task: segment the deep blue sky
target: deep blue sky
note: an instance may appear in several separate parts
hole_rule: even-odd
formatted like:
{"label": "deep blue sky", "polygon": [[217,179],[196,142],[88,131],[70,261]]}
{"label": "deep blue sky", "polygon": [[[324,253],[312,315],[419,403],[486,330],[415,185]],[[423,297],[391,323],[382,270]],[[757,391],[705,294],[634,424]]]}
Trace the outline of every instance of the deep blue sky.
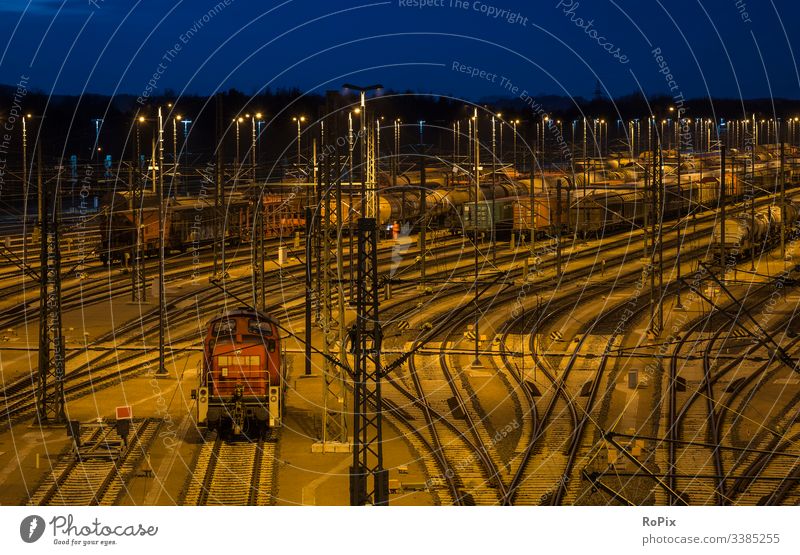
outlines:
{"label": "deep blue sky", "polygon": [[[518,11],[527,21],[512,23],[487,16],[473,0],[468,9],[449,7],[452,0],[436,0],[445,7],[401,7],[398,0],[384,2],[364,0],[227,0],[229,5],[212,16],[207,15],[220,0],[12,0],[0,0],[0,83],[13,84],[26,74],[30,88],[59,93],[142,93],[155,71],[161,70],[155,94],[171,89],[203,94],[234,87],[251,94],[264,87],[297,87],[306,92],[337,87],[347,80],[362,83],[380,82],[388,88],[448,94],[474,99],[487,96],[513,95],[499,86],[503,75],[530,93],[591,96],[598,78],[612,96],[642,90],[648,94],[668,92],[668,84],[650,51],[659,46],[674,77],[675,91],[690,97],[800,97],[800,77],[792,53],[799,41],[800,6],[796,0],[749,0],[743,3],[751,21],[744,21],[734,0],[569,0],[557,1],[486,0],[482,5]],[[592,36],[570,19],[580,17],[630,60],[626,65],[604,50]],[[497,75],[494,83],[451,70],[455,60]],[[170,62],[163,57],[177,42],[182,47]]]}

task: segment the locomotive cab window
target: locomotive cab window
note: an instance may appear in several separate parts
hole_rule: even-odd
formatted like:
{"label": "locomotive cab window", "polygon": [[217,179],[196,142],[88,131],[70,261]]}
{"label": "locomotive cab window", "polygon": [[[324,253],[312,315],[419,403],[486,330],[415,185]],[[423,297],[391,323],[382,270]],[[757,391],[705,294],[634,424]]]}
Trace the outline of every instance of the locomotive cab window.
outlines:
{"label": "locomotive cab window", "polygon": [[243,368],[257,368],[261,366],[261,357],[250,355],[239,355],[227,356],[221,355],[217,357],[217,363],[221,377],[230,377],[235,376],[242,372]]}
{"label": "locomotive cab window", "polygon": [[217,357],[219,366],[260,366],[260,356],[256,355],[235,355],[229,356],[221,355]]}
{"label": "locomotive cab window", "polygon": [[212,329],[212,333],[216,334],[223,333],[236,333],[236,320],[222,320],[213,324]]}
{"label": "locomotive cab window", "polygon": [[249,332],[255,334],[270,337],[268,336],[272,336],[273,330],[271,322],[264,320],[250,320],[248,326]]}

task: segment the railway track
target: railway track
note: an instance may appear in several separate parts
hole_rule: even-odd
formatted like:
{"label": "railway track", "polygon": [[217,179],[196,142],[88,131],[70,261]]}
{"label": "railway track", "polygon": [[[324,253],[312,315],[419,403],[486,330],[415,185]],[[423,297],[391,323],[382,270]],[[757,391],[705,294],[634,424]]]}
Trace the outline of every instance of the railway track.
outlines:
{"label": "railway track", "polygon": [[[718,419],[721,438],[740,450],[727,449],[722,452],[727,478],[725,491],[732,505],[752,505],[793,504],[792,498],[797,499],[800,476],[797,470],[800,456],[796,441],[800,438],[800,393],[788,396],[788,388],[795,379],[794,371],[766,356],[767,360],[747,375],[730,381],[718,409]],[[750,403],[759,398],[775,399],[769,411],[764,414],[760,422],[747,415]],[[776,397],[770,386],[780,380],[785,381],[788,399],[782,402],[781,395]],[[786,351],[796,353],[799,340],[793,339],[783,346]],[[747,432],[755,425],[756,433]]]}
{"label": "railway track", "polygon": [[140,464],[145,458],[150,445],[157,434],[161,421],[157,419],[145,419],[132,421],[127,447],[122,448],[123,442],[113,426],[106,426],[82,432],[80,456],[73,451],[61,455],[56,463],[46,475],[43,481],[24,503],[30,505],[114,505],[121,495]]}
{"label": "railway track", "polygon": [[277,466],[276,451],[279,438],[279,433],[272,429],[267,437],[254,441],[227,441],[216,432],[212,432],[206,439],[197,456],[193,471],[189,478],[181,504],[194,506],[217,505],[271,505],[275,503],[275,474]]}
{"label": "railway track", "polygon": [[[65,394],[68,399],[75,399],[86,393],[116,384],[122,380],[151,370],[158,361],[157,348],[148,340],[158,333],[158,310],[154,308],[148,312],[127,322],[94,341],[94,345],[113,341],[114,348],[96,352],[88,362],[83,349],[67,354],[67,361],[78,359],[82,363],[76,368],[69,368],[65,384]],[[215,289],[202,294],[188,293],[170,301],[168,308],[168,321],[183,321],[184,314],[189,322],[187,332],[183,334],[171,327],[171,335],[167,355],[172,356],[184,348],[174,346],[184,343],[189,347],[197,338],[197,331],[191,322],[200,318],[209,316],[223,308],[230,306],[231,302],[225,298],[221,298]],[[31,413],[35,408],[32,378],[30,374],[7,384],[0,393],[0,401],[5,422],[17,421]],[[284,295],[281,301],[266,309],[276,313],[289,302],[306,298],[302,291],[290,299],[286,298],[285,286],[281,283],[273,286],[274,292]],[[250,288],[249,278],[228,281],[228,290],[235,295],[246,295]],[[140,342],[151,347],[125,349]],[[303,311],[299,305],[295,310],[298,315]]]}
{"label": "railway track", "polygon": [[[595,416],[598,400],[614,383],[606,370],[612,351],[618,343],[621,330],[608,333],[601,329],[604,322],[613,320],[628,303],[627,302],[611,306],[585,324],[574,337],[570,353],[564,353],[561,368],[550,367],[537,353],[533,355],[537,370],[545,376],[549,384],[539,401],[540,417],[536,433],[530,441],[530,449],[524,452],[513,480],[513,495],[506,500],[507,504],[537,503],[551,505],[574,504],[581,493],[581,471],[588,462],[587,457],[595,452],[598,440],[595,435],[588,433],[589,426],[598,426]],[[648,306],[640,301],[636,307],[630,309],[629,321],[640,317]],[[536,353],[531,337],[531,352]],[[583,465],[577,464],[583,456]]]}
{"label": "railway track", "polygon": [[759,442],[752,448],[753,454],[743,457],[732,466],[730,484],[728,491],[733,504],[746,506],[767,505],[797,505],[800,500],[800,453],[796,447],[800,439],[800,427],[795,414],[791,416],[787,415],[783,420],[787,431],[779,436],[770,434],[772,440]]}
{"label": "railway track", "polygon": [[[692,504],[740,504],[731,495],[731,491],[725,477],[734,474],[744,460],[753,460],[742,452],[736,453],[725,448],[724,441],[731,435],[724,431],[722,423],[730,413],[734,399],[747,389],[748,383],[755,381],[759,384],[777,361],[769,354],[773,347],[761,339],[754,345],[750,340],[743,347],[744,355],[722,364],[718,357],[731,339],[731,331],[737,327],[724,321],[701,343],[697,342],[697,333],[706,328],[713,319],[726,311],[731,310],[731,306],[721,306],[692,324],[678,342],[671,355],[668,419],[666,425],[669,441],[666,451],[668,456],[667,461],[659,461],[667,470],[667,491],[657,491],[657,498],[667,503],[675,503],[688,496]],[[678,375],[683,369],[679,362],[682,351],[692,338],[696,341],[682,358],[686,361],[698,347],[702,350],[702,376],[696,386],[692,385],[688,398],[682,404],[678,403]],[[737,480],[733,491],[743,492],[755,483],[760,485],[763,481],[758,479],[768,460],[759,456],[760,464],[748,466],[744,475],[752,477],[747,480]],[[743,360],[751,358],[763,348],[768,353],[767,362],[759,365],[747,375],[741,377],[738,371]],[[757,306],[769,292],[771,283],[766,283],[750,293],[744,301],[749,305]],[[722,380],[732,375],[731,382],[723,387]],[[683,431],[693,430],[691,437],[685,437]],[[789,350],[798,341],[793,341],[783,350]],[[762,488],[762,492],[752,494],[760,497],[766,494]],[[748,397],[754,397],[754,389]],[[682,440],[689,444],[678,444]]]}
{"label": "railway track", "polygon": [[[417,373],[414,366],[409,376],[413,382],[402,385],[404,389],[416,389],[413,400],[403,393],[390,402],[397,402],[397,413],[407,412],[402,418],[409,416],[409,406],[420,412],[406,419],[412,422],[419,415],[418,423],[425,419],[428,423],[428,437],[416,436],[413,447],[422,451],[433,450],[444,455],[441,459],[427,457],[431,462],[430,469],[426,464],[426,471],[447,471],[460,466],[462,461],[474,461],[474,466],[461,472],[460,482],[456,480],[457,493],[450,496],[451,488],[445,480],[440,492],[444,501],[496,504],[506,498],[504,483],[510,478],[499,470],[503,465],[502,457],[491,449],[491,442],[482,423],[486,416],[469,401],[464,399],[460,392],[463,386],[450,371],[450,367],[455,366],[455,361],[448,361],[444,351],[446,340],[442,342],[441,378],[423,378],[442,381],[450,391],[436,384],[424,383],[418,377],[414,379],[411,375]],[[497,480],[495,487],[499,492],[495,499],[475,497],[471,483]],[[453,416],[453,404],[447,401],[455,398],[455,406],[464,414],[463,423],[467,430],[465,434],[459,419]],[[500,264],[513,264],[516,254],[500,257]],[[576,427],[581,423],[576,409],[571,416]],[[565,409],[570,410],[562,387],[560,400],[565,402]],[[587,343],[586,351],[596,350],[598,346]],[[575,436],[580,437],[581,433],[565,435],[565,440]],[[457,332],[455,324],[447,333],[451,335]],[[559,388],[555,388],[554,398],[558,402]],[[572,357],[582,355],[576,350]],[[218,454],[215,460],[227,456]],[[588,252],[580,255],[592,256]],[[431,384],[436,387],[430,392]],[[412,359],[410,367],[416,364]],[[583,345],[582,340],[578,349]]]}
{"label": "railway track", "polygon": [[[66,399],[74,399],[87,392],[93,392],[149,370],[159,361],[158,347],[152,341],[158,333],[158,318],[155,310],[144,317],[133,319],[122,328],[134,333],[124,338],[115,331],[107,333],[107,339],[114,341],[114,347],[106,350],[94,351],[91,359],[87,361],[86,352],[80,350],[69,355],[67,361],[77,360],[81,361],[77,367],[68,368],[64,384]],[[180,328],[171,330],[174,334],[167,349],[167,357],[171,357],[184,349],[171,346],[182,342],[189,344],[199,338],[195,320],[203,316],[208,316],[231,304],[226,299],[220,298],[215,290],[198,296],[194,293],[187,294],[172,303],[167,316],[174,321],[186,320],[180,326],[188,331],[180,336]],[[33,376],[28,375],[10,384],[0,392],[0,412],[5,422],[12,422],[24,417],[35,409]],[[142,341],[147,347],[126,349],[126,345],[132,345]],[[247,289],[248,284],[240,285],[242,290]]]}
{"label": "railway track", "polygon": [[[418,398],[426,398],[438,403],[436,414],[452,414],[453,408],[452,404],[456,405],[466,421],[467,425],[467,433],[473,436],[476,444],[480,446],[475,451],[470,458],[474,462],[479,461],[484,454],[483,469],[478,469],[480,473],[472,472],[471,478],[478,477],[485,482],[491,478],[496,479],[501,485],[506,479],[498,469],[509,466],[493,448],[491,438],[483,425],[485,416],[480,409],[474,405],[474,399],[470,398],[469,403],[465,403],[459,392],[460,386],[455,385],[452,375],[449,380],[447,373],[448,368],[447,357],[444,353],[446,342],[443,342],[442,351],[439,356],[440,361],[445,360],[442,364],[445,379],[437,383],[433,381],[433,391],[429,392],[425,391],[421,380],[414,380],[414,387],[417,391]],[[544,487],[542,492],[533,491],[523,495],[520,499],[537,499],[548,496],[543,493],[555,491],[551,483]],[[530,416],[535,409],[524,411],[523,426],[531,430]],[[427,428],[435,427],[437,423],[423,411],[427,424]],[[504,299],[493,299],[498,305],[491,307],[495,310],[505,302],[509,301],[514,295]],[[452,325],[450,336],[461,325],[470,318],[465,318]],[[577,271],[574,279],[587,272],[591,272],[593,268],[585,268]],[[438,399],[446,389],[450,389],[442,399]],[[593,254],[589,252],[580,254],[589,257]],[[413,380],[416,373],[412,371],[410,376]],[[397,320],[397,316],[393,315],[391,320]],[[462,459],[467,455],[457,454]],[[448,388],[439,387],[446,383]],[[578,421],[577,415],[574,415],[574,420]],[[619,257],[624,261],[626,256]],[[618,243],[624,245],[624,240]],[[409,365],[414,365],[413,359]],[[555,467],[562,467],[557,463]],[[497,502],[496,499],[489,502]],[[423,372],[428,375],[429,371]],[[569,437],[568,433],[565,438]]]}
{"label": "railway track", "polygon": [[[88,390],[93,391],[148,370],[158,361],[157,348],[147,341],[158,333],[158,308],[153,308],[144,314],[95,339],[88,347],[113,342],[114,347],[95,353],[90,360],[83,362],[76,368],[69,368],[65,385],[65,394],[74,397]],[[201,294],[191,292],[170,300],[167,313],[168,321],[182,321],[185,315],[189,322],[209,316],[226,307],[239,302],[221,298],[216,288]],[[34,409],[33,394],[34,383],[31,375],[27,374],[21,378],[8,382],[0,392],[0,401],[6,421],[20,418]],[[276,294],[281,301],[265,308],[269,311],[278,314],[293,302],[305,299],[303,290],[291,297],[285,297],[289,291],[282,282],[270,287],[268,298]],[[172,327],[168,357],[182,350],[173,346],[183,343],[189,345],[197,340],[197,330],[189,323],[187,332],[182,335]],[[246,296],[250,289],[249,276],[235,280],[227,280],[228,292],[238,296]],[[87,354],[81,349],[67,353],[66,361],[85,360]],[[287,314],[301,315],[305,308],[299,304]],[[150,347],[125,349],[140,343]],[[392,254],[387,248],[385,254]]]}
{"label": "railway track", "polygon": [[[483,453],[483,443],[475,431],[465,433],[457,421],[468,417],[475,426],[474,416],[469,413],[451,374],[438,362],[439,356],[413,355],[387,379],[389,387],[383,387],[383,398],[391,408],[388,413],[399,426],[412,432],[406,436],[413,450],[420,454],[428,479],[428,489],[440,504],[479,505],[497,505],[501,496],[494,490],[503,488],[495,463]],[[448,334],[449,324],[445,315],[436,322],[429,335]],[[393,313],[389,320],[397,320],[417,310],[414,306]],[[441,294],[439,301],[465,293],[456,286],[456,290]],[[402,332],[392,339],[402,342]],[[417,338],[414,345],[423,339]]]}
{"label": "railway track", "polygon": [[[565,434],[565,437],[572,437],[572,446],[570,449],[569,461],[567,463],[567,468],[571,467],[578,452],[580,451],[577,440],[581,436],[589,418],[589,409],[583,408],[583,418],[578,419],[577,416],[578,411],[572,411],[572,419],[577,422],[576,431],[572,434]],[[613,336],[609,343],[605,348],[597,345],[589,346],[586,353],[583,356],[589,355],[589,353],[602,351],[604,354],[601,361],[598,376],[594,381],[585,383],[584,385],[590,385],[588,392],[590,397],[589,406],[591,408],[592,400],[596,396],[598,389],[597,385],[600,383],[600,375],[607,361],[606,353],[613,345]],[[555,485],[556,494],[553,498],[556,503],[560,503],[566,498],[567,503],[575,499],[574,491],[571,497],[568,493],[569,488],[566,483],[575,485],[577,480],[565,480],[563,475],[562,479],[554,481]],[[792,466],[790,477],[786,477],[784,472],[784,479],[782,483],[780,491],[781,495],[785,496],[796,489],[792,484],[787,482],[800,474],[800,470]],[[706,394],[708,402],[712,405],[714,404],[713,392],[707,390]],[[578,339],[579,345],[584,343],[585,334],[582,334],[582,338]],[[717,463],[717,472],[721,474],[721,464]],[[643,306],[638,308],[638,312],[642,312],[647,307]],[[482,438],[484,445],[484,449],[489,450],[486,446],[486,438]],[[712,424],[713,429],[718,429],[718,424]],[[708,357],[706,354],[706,366],[709,366]],[[591,447],[591,445],[584,445],[585,449]],[[460,401],[459,406],[463,407],[464,403]],[[475,421],[475,414],[470,418]],[[776,498],[776,493],[770,499]],[[533,345],[530,352],[534,352]],[[549,445],[554,442],[548,442]],[[613,309],[610,314],[614,313]]]}
{"label": "railway track", "polygon": [[[512,464],[514,471],[505,504],[574,503],[582,496],[579,486],[582,476],[582,468],[575,465],[580,453],[593,453],[599,439],[587,433],[589,423],[595,423],[593,413],[599,405],[598,400],[607,397],[613,384],[606,369],[610,354],[620,342],[620,336],[649,306],[639,297],[636,308],[623,318],[613,319],[631,298],[638,298],[630,280],[637,272],[619,270],[612,285],[599,281],[592,290],[587,290],[589,282],[581,289],[559,299],[552,297],[543,305],[513,317],[503,328],[500,338],[500,356],[504,373],[519,385],[515,388],[523,405],[534,403],[532,411],[537,417],[525,442],[518,447]],[[529,386],[517,367],[512,367],[507,344],[511,330],[520,327],[537,331],[529,337],[527,350],[537,371],[547,382],[535,404]],[[559,357],[562,367],[551,366],[539,352],[547,347],[548,340],[554,345],[561,344],[568,348]],[[602,294],[609,296],[601,305],[612,305],[595,317],[591,307],[580,309]],[[701,246],[684,255],[684,262],[703,253]],[[583,322],[573,336],[564,331],[572,325],[570,321]],[[625,322],[623,326],[606,325],[618,322]],[[610,300],[612,296],[619,299],[616,305]],[[579,360],[582,365],[589,364],[589,368],[579,368]],[[667,292],[674,286],[667,284]],[[530,321],[535,321],[535,325],[526,325]]]}

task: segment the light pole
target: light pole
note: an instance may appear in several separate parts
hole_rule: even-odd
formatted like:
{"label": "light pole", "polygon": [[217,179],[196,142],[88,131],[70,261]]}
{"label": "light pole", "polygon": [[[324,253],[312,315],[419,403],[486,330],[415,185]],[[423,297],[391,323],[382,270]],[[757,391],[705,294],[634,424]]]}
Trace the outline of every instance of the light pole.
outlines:
{"label": "light pole", "polygon": [[[602,152],[606,155],[608,154],[608,128],[607,123],[605,119],[600,119],[601,131],[601,135],[603,138]],[[602,129],[605,128],[605,130]]]}
{"label": "light pole", "polygon": [[[529,260],[535,263],[536,245],[536,223],[535,218],[536,214],[535,207],[535,177],[537,158],[535,147],[535,141],[530,141],[530,161],[529,174],[530,178],[529,201],[529,218],[530,216],[529,229],[530,234],[529,241]],[[538,138],[538,131],[534,122],[533,128]],[[542,187],[544,190],[544,183]]]}
{"label": "light pole", "polygon": [[[101,124],[105,121],[101,118],[93,118],[92,121],[95,126],[95,141],[92,150],[92,159],[97,151],[98,153],[99,136]],[[24,117],[23,119],[23,125],[24,123]]]}
{"label": "light pole", "polygon": [[497,113],[497,118],[499,121],[499,160],[502,167],[503,153],[503,132],[504,122],[502,118],[503,114],[501,113]]}
{"label": "light pole", "polygon": [[181,123],[183,127],[182,134],[182,144],[181,148],[179,152],[179,159],[181,153],[185,154],[188,158],[189,153],[188,144],[188,130],[193,121],[188,119],[183,118],[180,123]]}
{"label": "light pole", "polygon": [[634,154],[638,156],[641,150],[641,127],[640,120],[641,119],[637,118],[633,121],[635,122],[636,140],[636,149]]}
{"label": "light pole", "polygon": [[759,139],[760,135],[759,128],[756,121],[756,116],[757,115],[753,114],[752,119],[754,143],[754,151],[756,146],[757,147],[759,143]]}
{"label": "light pole", "polygon": [[253,115],[252,120],[252,144],[251,148],[252,182],[254,186],[257,179],[257,160],[256,156],[257,150],[257,134],[259,125],[263,115],[260,112]]}
{"label": "light pole", "polygon": [[711,149],[711,135],[712,123],[713,123],[711,119],[708,119],[707,122],[707,150],[710,151]]}
{"label": "light pole", "polygon": [[[755,146],[753,145],[750,150],[751,175],[750,178],[751,187],[750,212],[750,221],[751,229],[755,229],[754,218],[755,220]],[[752,141],[756,143],[756,137],[755,114],[752,121]],[[755,256],[750,256],[751,264],[750,270],[755,272]]]}
{"label": "light pole", "polygon": [[183,133],[184,147],[185,147],[188,134],[188,128],[193,122],[193,120],[183,119],[182,118],[181,123],[183,126]]}
{"label": "light pole", "polygon": [[397,179],[399,172],[399,165],[400,143],[400,133],[401,119],[395,119],[394,124],[394,151],[393,174],[393,186],[397,186]]}
{"label": "light pole", "polygon": [[[682,218],[683,216],[679,205],[678,207],[676,233],[677,240],[676,263],[677,279],[680,283],[681,277],[681,266],[682,234],[681,225],[683,225]],[[682,195],[681,189],[682,185],[681,179],[682,175],[681,162],[681,155],[682,145],[680,139],[676,141],[676,147],[677,165],[676,169],[677,173],[677,190],[679,195]],[[683,309],[680,286],[677,291],[677,296],[675,309]],[[677,121],[677,128],[680,129],[682,119],[679,111]],[[670,107],[670,111],[673,111],[673,107]]]}
{"label": "light pole", "polygon": [[353,122],[353,114],[361,111],[357,109],[348,112],[348,149],[349,171],[349,180],[348,178],[349,187],[352,188],[353,182],[354,160],[353,161],[354,144],[355,140]]}
{"label": "light pole", "polygon": [[512,121],[513,125],[513,158],[514,174],[516,178],[517,172],[517,126],[520,122],[519,118]]}
{"label": "light pole", "polygon": [[159,367],[156,375],[163,376],[167,375],[165,364],[165,338],[166,316],[165,275],[165,237],[166,217],[164,201],[163,175],[164,171],[164,145],[163,134],[164,128],[161,107],[158,111],[158,164],[159,168],[158,182],[159,224]]}
{"label": "light pole", "polygon": [[470,117],[468,120],[468,154],[467,156],[468,162],[471,162],[473,157],[474,151],[472,144],[473,142],[473,119]]}
{"label": "light pole", "polygon": [[[496,263],[495,226],[495,196],[497,173],[497,161],[496,138],[496,121],[493,115],[492,120],[492,171],[491,216],[488,220],[490,227],[490,246],[492,253],[492,262]],[[502,119],[500,125],[502,131]]]}
{"label": "light pole", "polygon": [[264,213],[265,207],[261,193],[255,194],[256,188],[256,141],[257,121],[262,118],[262,113],[256,113],[252,118],[252,134],[251,155],[253,195],[257,203],[254,209],[254,215],[252,233],[250,238],[251,250],[251,262],[253,269],[253,282],[254,304],[264,311],[266,302],[265,283],[265,222]]}
{"label": "light pole", "polygon": [[452,127],[453,144],[452,153],[454,167],[457,163],[457,157],[456,153],[457,149],[457,133],[456,124],[457,123],[453,122]]}
{"label": "light pole", "polygon": [[[27,155],[27,120],[32,118],[32,114],[26,114],[22,119],[22,148],[23,176],[23,191],[24,197],[23,201],[24,205],[24,216],[26,222],[27,220],[27,204],[29,196],[28,193],[28,178]],[[23,260],[26,265],[27,263],[26,256],[27,246],[27,241],[23,241]]]}
{"label": "light pole", "polygon": [[786,121],[786,131],[782,135],[787,143],[791,146],[792,137],[793,131],[793,127],[792,123],[793,121],[792,117],[784,119],[780,117],[779,121]]}
{"label": "light pole", "polygon": [[[587,118],[583,117],[583,130],[582,135],[583,143],[582,147],[583,155],[583,181],[582,185],[583,193],[583,199],[585,200],[587,192],[587,186],[591,173],[591,169],[587,159]],[[580,220],[580,215],[581,209],[576,212],[576,233],[579,228]],[[585,204],[583,200],[581,204]]]}
{"label": "light pole", "polygon": [[141,201],[144,191],[144,185],[141,162],[140,126],[146,122],[145,116],[139,116],[135,121],[134,163],[133,167],[134,171],[133,190],[131,191],[135,241],[132,257],[131,277],[132,281],[132,302],[137,303],[147,302],[147,293],[145,269],[143,237],[143,218]]}
{"label": "light pole", "polygon": [[[541,154],[542,160],[544,160],[546,151],[546,128],[550,119],[546,114],[542,116],[541,131],[542,129],[541,140]],[[544,175],[544,164],[542,164],[542,172]]]}
{"label": "light pole", "polygon": [[[292,118],[297,125],[297,162],[296,162],[298,174],[299,175],[301,164],[301,139],[302,137],[301,124],[305,122],[306,120],[305,116],[296,116]],[[298,179],[301,181],[303,179]]]}
{"label": "light pole", "polygon": [[257,121],[257,129],[259,144],[260,144],[261,135],[263,132],[262,128],[266,123],[267,122],[263,121],[263,115],[261,120]]}
{"label": "light pole", "polygon": [[[376,84],[364,87],[346,83],[342,86],[344,90],[354,90],[360,92],[360,101],[359,105],[361,117],[361,147],[362,157],[361,161],[362,167],[361,200],[361,213],[364,218],[369,215],[367,213],[368,205],[372,214],[369,216],[377,218],[377,205],[373,202],[367,202],[368,187],[366,176],[367,165],[370,163],[367,159],[368,148],[366,143],[368,139],[367,130],[366,93],[370,91],[377,91],[383,89],[382,84]],[[371,201],[377,198],[373,191],[369,191]],[[377,185],[370,183],[370,188]]]}
{"label": "light pole", "polygon": [[576,130],[578,121],[576,120],[572,120],[571,125],[571,152],[573,153],[575,152],[576,138]]}
{"label": "light pole", "polygon": [[480,192],[480,180],[479,176],[480,168],[480,157],[479,153],[480,145],[478,139],[478,110],[474,107],[473,121],[474,139],[473,137],[474,153],[475,200],[474,198],[473,216],[474,263],[475,279],[474,285],[475,289],[474,293],[475,315],[474,329],[475,335],[474,343],[475,355],[473,366],[478,367],[482,366],[479,355],[479,344],[480,340],[479,329],[479,323],[480,313],[478,307],[478,287],[479,265],[478,238],[478,207]]}
{"label": "light pole", "polygon": [[239,124],[244,122],[244,118],[240,116],[233,119],[233,123],[235,124],[235,149],[234,172],[234,189],[238,183],[238,179],[240,168],[240,129]]}
{"label": "light pole", "polygon": [[176,115],[173,119],[173,180],[175,183],[175,188],[177,191],[178,183],[177,185],[178,173],[178,159],[177,136],[177,125],[182,119],[182,115]]}
{"label": "light pole", "polygon": [[[635,157],[633,147],[634,149],[635,139],[633,122],[632,120],[628,122],[623,122],[626,130],[625,135],[626,135],[629,155],[631,158]],[[621,135],[620,134],[618,129],[617,136]]]}
{"label": "light pole", "polygon": [[455,124],[456,132],[456,153],[455,158],[458,163],[460,163],[460,120],[457,120]]}
{"label": "light pole", "polygon": [[[165,221],[166,217],[164,202],[163,174],[164,170],[163,139],[163,122],[162,111],[159,106],[158,113],[158,156],[157,160],[158,168],[157,190],[159,215],[159,274],[158,278],[159,290],[159,361],[156,376],[166,376],[168,373],[165,366],[165,337],[166,315],[165,278]],[[156,166],[155,151],[153,165]]]}
{"label": "light pole", "polygon": [[[27,160],[27,120],[32,120],[33,116],[30,112],[22,117],[22,150],[23,172],[22,176],[23,182],[23,218],[27,234],[28,203],[29,197],[29,180]],[[24,239],[23,244],[23,256],[22,254],[23,265],[27,265],[28,241]],[[38,120],[42,116],[37,116]]]}
{"label": "light pole", "polygon": [[563,140],[563,125],[562,120],[557,120],[557,123],[556,121],[559,131],[559,133]]}
{"label": "light pole", "polygon": [[381,122],[385,118],[382,116],[375,119],[376,128],[375,133],[376,142],[371,163],[371,173],[375,188],[374,195],[374,213],[376,218],[379,218],[379,213],[380,201],[378,187],[378,178],[380,170],[381,150]]}

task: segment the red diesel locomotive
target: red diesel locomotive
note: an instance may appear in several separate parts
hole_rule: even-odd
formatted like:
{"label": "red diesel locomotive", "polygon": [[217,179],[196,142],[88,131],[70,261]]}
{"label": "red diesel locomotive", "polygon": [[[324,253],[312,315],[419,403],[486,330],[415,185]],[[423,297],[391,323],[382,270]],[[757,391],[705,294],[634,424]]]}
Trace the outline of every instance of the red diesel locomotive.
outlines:
{"label": "red diesel locomotive", "polygon": [[257,437],[268,429],[280,426],[283,412],[286,367],[278,329],[274,320],[265,314],[249,308],[242,308],[223,313],[209,322],[204,340],[204,358],[198,389],[192,393],[197,402],[197,424],[212,430],[218,430],[222,433],[244,434],[250,437]]}

